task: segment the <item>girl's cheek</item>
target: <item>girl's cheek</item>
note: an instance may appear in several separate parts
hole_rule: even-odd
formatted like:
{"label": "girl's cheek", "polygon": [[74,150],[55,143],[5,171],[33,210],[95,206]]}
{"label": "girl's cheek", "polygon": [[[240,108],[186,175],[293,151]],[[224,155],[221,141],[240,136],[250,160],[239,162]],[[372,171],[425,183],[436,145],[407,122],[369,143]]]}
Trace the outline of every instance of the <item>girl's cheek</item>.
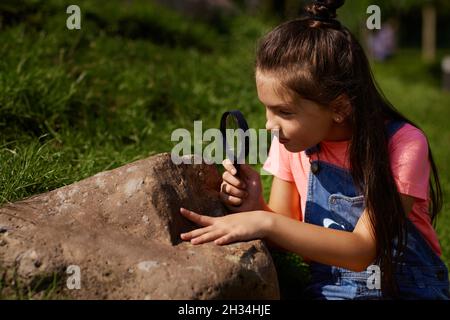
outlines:
{"label": "girl's cheek", "polygon": [[302,136],[303,134],[299,123],[295,122],[291,122],[286,125],[286,129],[284,132],[287,138],[298,138]]}

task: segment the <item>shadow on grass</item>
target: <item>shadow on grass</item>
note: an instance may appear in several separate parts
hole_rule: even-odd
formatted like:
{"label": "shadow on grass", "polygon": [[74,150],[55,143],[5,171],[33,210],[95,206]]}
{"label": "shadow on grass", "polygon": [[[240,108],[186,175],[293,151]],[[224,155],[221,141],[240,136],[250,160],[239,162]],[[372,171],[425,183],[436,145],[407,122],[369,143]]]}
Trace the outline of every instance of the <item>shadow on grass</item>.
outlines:
{"label": "shadow on grass", "polygon": [[269,250],[273,260],[277,273],[280,290],[280,300],[303,300],[308,298],[303,294],[310,280],[309,266],[303,262],[299,256],[291,253],[281,251],[271,248]]}

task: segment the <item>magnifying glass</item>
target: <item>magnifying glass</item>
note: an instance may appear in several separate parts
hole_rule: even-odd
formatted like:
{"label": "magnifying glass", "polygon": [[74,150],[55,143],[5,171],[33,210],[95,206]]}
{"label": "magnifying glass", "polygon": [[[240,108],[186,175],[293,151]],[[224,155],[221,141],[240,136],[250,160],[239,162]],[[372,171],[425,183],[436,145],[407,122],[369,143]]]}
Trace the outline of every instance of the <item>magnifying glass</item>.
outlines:
{"label": "magnifying glass", "polygon": [[[223,146],[226,152],[227,158],[231,160],[237,171],[237,176],[239,176],[240,170],[240,164],[244,162],[249,153],[249,137],[246,131],[249,129],[248,124],[243,115],[239,110],[232,110],[224,113],[221,118],[220,125],[220,129],[223,139]],[[235,136],[238,139],[235,147],[234,140]]]}

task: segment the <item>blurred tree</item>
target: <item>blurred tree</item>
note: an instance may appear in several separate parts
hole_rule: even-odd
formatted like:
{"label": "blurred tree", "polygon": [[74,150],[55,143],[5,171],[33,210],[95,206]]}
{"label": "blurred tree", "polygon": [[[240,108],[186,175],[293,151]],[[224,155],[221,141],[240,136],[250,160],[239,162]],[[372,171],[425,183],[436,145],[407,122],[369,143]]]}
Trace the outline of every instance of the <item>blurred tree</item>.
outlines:
{"label": "blurred tree", "polygon": [[[338,11],[339,17],[350,30],[361,39],[362,45],[366,45],[369,32],[366,26],[366,21],[368,17],[366,13],[368,6],[375,4],[380,6],[382,14],[382,21],[389,19],[396,25],[402,24],[399,17],[414,10],[421,10],[422,14],[422,21],[420,22],[422,26],[421,38],[422,46],[422,56],[425,61],[434,61],[436,54],[437,22],[437,14],[450,14],[450,0],[359,0],[357,1],[346,1],[345,5]],[[269,16],[275,16],[279,19],[293,18],[300,15],[302,8],[311,0],[234,0],[238,2],[243,2],[252,6],[261,8],[264,13]]]}
{"label": "blurred tree", "polygon": [[389,0],[379,0],[383,9],[383,12],[391,12],[398,15],[400,12],[404,12],[409,10],[420,9],[422,12],[422,32],[421,36],[422,40],[422,56],[424,61],[431,62],[435,60],[436,56],[437,21],[437,11],[441,14],[450,12],[450,1],[446,0],[399,0],[395,1]]}
{"label": "blurred tree", "polygon": [[433,3],[429,2],[424,4],[422,8],[422,57],[424,61],[434,61],[436,56],[436,7]]}
{"label": "blurred tree", "polygon": [[348,27],[354,32],[359,34],[360,38],[366,38],[368,31],[365,25],[366,16],[362,14],[355,14],[355,12],[366,12],[367,7],[372,4],[380,6],[382,14],[382,20],[393,19],[397,19],[397,24],[402,23],[398,19],[399,16],[413,10],[422,10],[422,30],[421,34],[422,44],[422,55],[424,60],[430,62],[434,60],[436,56],[437,20],[437,13],[442,14],[446,14],[450,13],[450,1],[446,0],[377,0],[376,2],[369,0],[360,0],[358,1],[347,1],[340,12],[340,16]]}

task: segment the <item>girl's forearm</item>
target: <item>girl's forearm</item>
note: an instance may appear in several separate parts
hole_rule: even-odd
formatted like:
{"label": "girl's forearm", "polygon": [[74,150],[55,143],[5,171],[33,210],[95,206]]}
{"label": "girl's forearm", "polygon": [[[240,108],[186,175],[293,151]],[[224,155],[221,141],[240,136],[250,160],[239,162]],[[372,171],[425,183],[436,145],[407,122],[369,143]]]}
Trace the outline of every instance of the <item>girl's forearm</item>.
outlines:
{"label": "girl's forearm", "polygon": [[270,221],[268,230],[266,230],[266,239],[271,243],[275,245],[320,263],[341,267],[355,271],[363,271],[373,262],[375,255],[375,249],[373,243],[369,243],[366,239],[357,233],[331,229],[302,222],[291,219],[282,215],[266,212],[266,216]]}

